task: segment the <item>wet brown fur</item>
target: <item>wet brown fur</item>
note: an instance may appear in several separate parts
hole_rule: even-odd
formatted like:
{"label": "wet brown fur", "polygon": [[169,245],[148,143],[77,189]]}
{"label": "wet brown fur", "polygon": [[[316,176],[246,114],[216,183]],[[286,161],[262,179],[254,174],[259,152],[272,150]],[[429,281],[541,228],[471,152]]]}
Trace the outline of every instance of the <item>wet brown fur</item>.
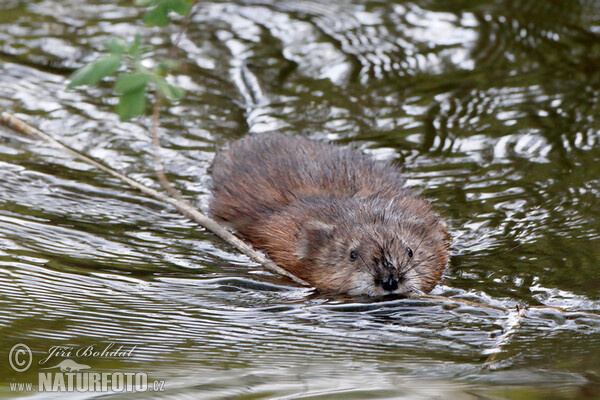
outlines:
{"label": "wet brown fur", "polygon": [[[229,149],[218,153],[212,165],[213,185],[210,212],[213,217],[229,225],[257,248],[263,250],[275,263],[325,292],[344,292],[374,296],[392,293],[429,292],[439,280],[448,262],[448,236],[444,226],[428,202],[403,187],[404,182],[397,167],[377,162],[355,150],[281,134],[254,134],[232,143]],[[399,284],[395,290],[382,289],[382,283],[391,279]]]}

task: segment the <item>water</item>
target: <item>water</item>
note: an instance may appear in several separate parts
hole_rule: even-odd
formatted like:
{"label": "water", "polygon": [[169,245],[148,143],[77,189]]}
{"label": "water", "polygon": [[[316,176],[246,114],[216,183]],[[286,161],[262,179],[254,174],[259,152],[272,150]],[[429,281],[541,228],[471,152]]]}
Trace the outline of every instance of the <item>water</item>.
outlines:
{"label": "water", "polygon": [[[65,356],[39,365],[52,346],[135,348],[130,357],[70,357],[97,372],[143,372],[167,385],[163,397],[194,398],[521,398],[600,399],[600,319],[584,312],[600,313],[600,120],[600,9],[597,2],[465,1],[386,2],[357,0],[320,2],[283,1],[201,2],[177,49],[185,70],[175,81],[187,89],[185,101],[162,112],[164,154],[168,176],[190,201],[202,209],[207,203],[207,170],[216,149],[250,132],[279,130],[344,144],[353,143],[376,158],[402,164],[410,186],[424,193],[447,219],[453,237],[452,266],[434,293],[513,309],[509,312],[465,304],[452,305],[432,300],[367,301],[318,295],[264,271],[182,216],[48,145],[0,128],[0,355],[5,361],[15,343],[28,344],[35,364],[27,372],[16,373],[7,362],[0,363],[0,393],[11,398],[10,383],[37,382],[40,367],[57,365]],[[93,58],[109,35],[155,37],[158,58],[168,55],[168,30],[141,28],[136,8],[100,1],[4,1],[0,3],[0,106],[68,144],[155,188],[147,118],[121,124],[112,110],[116,101],[108,84],[87,90],[65,91],[66,78],[76,67]],[[533,308],[519,319],[515,306],[558,306],[569,312]],[[46,398],[65,394],[29,393],[33,397]],[[72,397],[90,397],[98,394],[80,392]]]}

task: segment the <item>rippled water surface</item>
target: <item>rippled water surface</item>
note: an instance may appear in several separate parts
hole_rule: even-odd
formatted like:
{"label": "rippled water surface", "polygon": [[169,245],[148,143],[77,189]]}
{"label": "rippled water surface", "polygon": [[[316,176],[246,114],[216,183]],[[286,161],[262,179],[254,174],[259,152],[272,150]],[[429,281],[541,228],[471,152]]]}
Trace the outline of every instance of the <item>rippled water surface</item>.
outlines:
{"label": "rippled water surface", "polygon": [[[433,200],[448,222],[453,238],[451,269],[434,294],[509,308],[513,311],[430,300],[371,301],[320,296],[264,271],[179,214],[55,148],[0,127],[0,394],[11,397],[10,382],[37,382],[40,362],[52,346],[136,348],[128,358],[70,357],[98,372],[143,372],[167,384],[163,397],[198,398],[460,398],[600,399],[600,317],[600,280],[600,7],[596,1],[465,0],[398,2],[343,0],[322,1],[272,1],[199,2],[176,51],[184,68],[175,80],[188,91],[184,101],[162,112],[164,154],[168,175],[189,200],[202,209],[207,203],[208,167],[217,148],[251,132],[279,130],[342,144],[353,143],[377,158],[403,165],[409,185]],[[132,37],[136,32],[153,41],[159,58],[168,56],[171,30],[144,28],[131,2],[88,0],[0,1],[0,107],[143,183],[155,187],[147,117],[122,124],[112,111],[116,100],[109,84],[78,91],[66,91],[67,76],[76,68],[93,59],[108,36]],[[15,373],[6,359],[16,343],[30,346],[35,364],[27,372]],[[515,305],[563,308],[533,308],[519,318]],[[56,356],[48,367],[66,358]],[[53,394],[29,394],[45,399]]]}

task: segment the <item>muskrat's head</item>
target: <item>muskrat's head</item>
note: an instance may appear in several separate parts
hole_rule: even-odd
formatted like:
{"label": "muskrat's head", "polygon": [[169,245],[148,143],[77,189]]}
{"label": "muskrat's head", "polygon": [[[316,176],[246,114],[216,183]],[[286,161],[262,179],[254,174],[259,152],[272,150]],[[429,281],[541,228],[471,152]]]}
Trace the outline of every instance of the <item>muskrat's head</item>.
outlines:
{"label": "muskrat's head", "polygon": [[344,208],[345,213],[330,212],[326,218],[308,220],[301,230],[298,256],[310,262],[311,275],[310,280],[317,288],[327,292],[342,292],[354,295],[380,296],[394,294],[428,293],[438,282],[449,260],[449,240],[444,226],[430,208],[429,203],[419,199],[409,198],[395,205],[388,202],[366,202],[362,208]]}

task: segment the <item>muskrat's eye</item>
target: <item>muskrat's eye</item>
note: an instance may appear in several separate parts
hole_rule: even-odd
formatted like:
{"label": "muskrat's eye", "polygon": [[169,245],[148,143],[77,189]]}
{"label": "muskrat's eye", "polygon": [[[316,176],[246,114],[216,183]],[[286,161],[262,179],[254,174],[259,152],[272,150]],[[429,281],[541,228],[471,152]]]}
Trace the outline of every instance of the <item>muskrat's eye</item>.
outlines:
{"label": "muskrat's eye", "polygon": [[358,254],[354,251],[353,250],[350,254],[350,259],[353,261],[357,259],[358,258]]}
{"label": "muskrat's eye", "polygon": [[408,246],[407,251],[408,257],[411,258],[413,257],[413,252],[411,248],[409,247]]}

